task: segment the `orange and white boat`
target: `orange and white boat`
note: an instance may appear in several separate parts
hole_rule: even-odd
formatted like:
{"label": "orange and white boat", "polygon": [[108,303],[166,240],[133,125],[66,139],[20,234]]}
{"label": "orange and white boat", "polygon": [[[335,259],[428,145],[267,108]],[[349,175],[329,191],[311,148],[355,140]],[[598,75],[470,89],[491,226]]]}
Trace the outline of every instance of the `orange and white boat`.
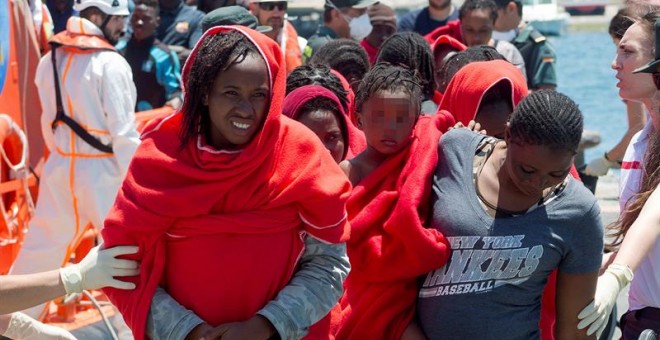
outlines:
{"label": "orange and white boat", "polygon": [[[38,192],[38,182],[41,166],[47,156],[41,132],[40,121],[41,109],[34,80],[36,70],[44,44],[39,42],[27,1],[0,0],[0,264],[0,275],[7,274],[20,250],[24,238],[28,232],[30,219],[33,214]],[[97,291],[86,295],[67,299],[60,298],[49,304],[48,312],[42,321],[73,331],[76,335],[87,326],[100,323],[104,318],[114,315],[114,309],[101,292]],[[74,263],[83,258],[96,243],[96,233],[94,227],[88,226],[82,238],[76,240],[68,257]],[[152,120],[171,114],[174,110],[168,106],[158,109],[136,113],[137,126],[140,131]]]}

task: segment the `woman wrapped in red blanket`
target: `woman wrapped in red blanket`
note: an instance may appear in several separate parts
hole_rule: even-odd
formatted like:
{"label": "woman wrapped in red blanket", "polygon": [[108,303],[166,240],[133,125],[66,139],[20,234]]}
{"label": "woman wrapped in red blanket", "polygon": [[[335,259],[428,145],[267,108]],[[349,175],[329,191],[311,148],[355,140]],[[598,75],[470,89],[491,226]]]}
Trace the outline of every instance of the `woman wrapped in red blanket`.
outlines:
{"label": "woman wrapped in red blanket", "polygon": [[376,65],[364,78],[356,97],[356,114],[358,125],[365,133],[367,140],[367,149],[355,158],[339,164],[355,186],[347,205],[352,230],[347,249],[353,270],[345,282],[345,295],[340,299],[341,316],[334,326],[338,339],[401,339],[402,335],[414,330],[408,328],[414,316],[418,276],[429,268],[445,264],[450,249],[442,235],[424,227],[429,201],[431,176],[437,163],[437,145],[442,132],[454,123],[449,115],[420,117],[422,87],[413,70],[381,63]]}
{"label": "woman wrapped in red blanket", "polygon": [[[119,309],[137,339],[144,339],[147,331],[155,338],[166,327],[181,326],[167,335],[176,338],[268,338],[277,332],[282,339],[302,337],[309,326],[325,316],[341,295],[343,278],[349,269],[343,243],[348,235],[345,206],[350,190],[350,183],[313,133],[301,124],[281,115],[286,75],[278,43],[257,32],[241,26],[219,26],[207,31],[194,48],[183,70],[184,105],[181,111],[160,121],[147,129],[103,230],[103,237],[108,247],[119,245],[139,245],[140,253],[130,257],[141,262],[140,276],[131,281],[138,285],[134,291],[105,290],[111,300]],[[162,309],[162,294],[178,303],[174,308]],[[167,321],[167,316],[180,315],[182,309],[185,316]]]}

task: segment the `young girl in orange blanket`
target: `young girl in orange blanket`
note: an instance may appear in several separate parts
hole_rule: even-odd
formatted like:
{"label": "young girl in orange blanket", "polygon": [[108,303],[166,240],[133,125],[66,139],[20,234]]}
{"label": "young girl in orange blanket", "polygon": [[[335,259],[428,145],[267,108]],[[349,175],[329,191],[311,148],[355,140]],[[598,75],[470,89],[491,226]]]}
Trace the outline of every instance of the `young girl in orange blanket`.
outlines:
{"label": "young girl in orange blanket", "polygon": [[348,253],[353,268],[345,283],[345,295],[340,299],[341,317],[335,321],[337,339],[400,339],[413,319],[417,287],[417,277],[429,269],[445,263],[450,252],[444,236],[434,230],[424,228],[424,222],[428,211],[431,177],[437,162],[437,144],[441,135],[454,121],[440,119],[447,116],[428,116],[420,117],[422,90],[414,71],[390,64],[376,64],[364,78],[356,96],[356,116],[358,126],[364,131],[367,141],[367,149],[354,158],[339,164],[355,186],[346,206],[352,231],[348,245]]}
{"label": "young girl in orange blanket", "polygon": [[193,50],[183,70],[184,104],[181,111],[160,121],[147,129],[103,230],[106,245],[139,245],[140,252],[131,258],[141,261],[141,275],[134,280],[138,287],[129,293],[112,289],[105,290],[112,302],[118,307],[137,339],[149,338],[265,339],[277,335],[285,339],[299,338],[306,334],[308,327],[325,316],[341,295],[343,279],[349,270],[343,242],[347,236],[345,203],[350,191],[350,184],[328,152],[308,128],[281,115],[286,75],[279,45],[265,36],[245,27],[219,26],[206,31]]}

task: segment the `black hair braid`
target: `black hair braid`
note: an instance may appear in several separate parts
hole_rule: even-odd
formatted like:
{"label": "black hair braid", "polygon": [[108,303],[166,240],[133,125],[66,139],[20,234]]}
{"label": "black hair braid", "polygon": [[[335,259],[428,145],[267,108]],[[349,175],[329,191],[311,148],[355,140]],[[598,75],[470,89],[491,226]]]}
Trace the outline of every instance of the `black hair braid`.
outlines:
{"label": "black hair braid", "polygon": [[363,104],[375,93],[382,90],[393,92],[396,91],[406,91],[410,96],[411,100],[417,100],[416,105],[419,109],[417,114],[421,114],[422,90],[423,86],[416,70],[412,70],[405,67],[392,65],[388,63],[381,62],[376,64],[365,76],[358,89],[355,100],[356,111],[361,112]]}
{"label": "black hair braid", "polygon": [[567,96],[552,90],[540,90],[532,93],[520,102],[511,116],[510,122],[509,137],[512,142],[546,146],[553,150],[562,151],[576,152],[582,135],[583,123],[582,113],[576,103]]}
{"label": "black hair braid", "polygon": [[359,82],[370,68],[370,64],[367,53],[361,45],[356,41],[348,39],[336,39],[327,43],[320,48],[310,60],[310,63],[327,65],[341,74],[351,83]]}
{"label": "black hair braid", "polygon": [[386,39],[381,46],[377,58],[377,63],[384,62],[394,65],[401,65],[411,69],[416,70],[419,74],[425,100],[433,97],[436,86],[434,78],[434,58],[429,44],[423,37],[416,33],[412,32],[399,32]]}
{"label": "black hair braid", "polygon": [[460,69],[470,63],[479,61],[502,60],[506,60],[506,58],[499,53],[494,47],[482,45],[471,47],[463,51],[457,53],[448,59],[444,66],[439,71],[439,86],[438,90],[443,93],[446,91],[446,88],[453,77]]}
{"label": "black hair braid", "polygon": [[305,85],[319,85],[333,92],[338,98],[343,107],[345,112],[348,112],[348,94],[343,86],[339,77],[332,73],[330,69],[327,65],[313,64],[306,64],[295,68],[288,76],[286,82],[286,93],[287,95],[294,90]]}
{"label": "black hair braid", "polygon": [[187,77],[186,90],[183,106],[183,122],[180,134],[182,148],[199,133],[199,126],[209,126],[209,114],[208,107],[203,103],[219,73],[227,69],[232,65],[245,59],[248,54],[253,53],[259,55],[257,48],[242,34],[237,31],[232,30],[209,36],[204,40],[194,56],[193,64]]}

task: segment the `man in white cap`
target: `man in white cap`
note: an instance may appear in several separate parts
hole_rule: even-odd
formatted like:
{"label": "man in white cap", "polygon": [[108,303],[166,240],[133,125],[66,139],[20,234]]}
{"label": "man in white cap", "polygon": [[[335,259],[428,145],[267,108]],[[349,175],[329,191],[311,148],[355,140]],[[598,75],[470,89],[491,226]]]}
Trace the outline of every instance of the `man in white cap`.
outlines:
{"label": "man in white cap", "polygon": [[[113,46],[122,35],[125,19],[128,14],[127,0],[76,0],[74,7],[81,16],[69,18],[66,30],[51,38],[52,50],[40,60],[35,77],[42,109],[41,122],[43,136],[50,154],[45,164],[39,186],[39,197],[34,217],[30,221],[29,231],[12,270],[12,274],[24,274],[53,270],[65,265],[89,224],[97,228],[101,228],[139,142],[139,136],[135,126],[136,90],[129,65]],[[27,311],[30,316],[39,317],[44,311],[43,305]]]}
{"label": "man in white cap", "polygon": [[272,27],[272,31],[263,33],[276,41],[280,46],[283,52],[287,71],[289,73],[302,63],[302,53],[298,43],[298,35],[293,25],[289,23],[286,16],[288,5],[288,0],[251,0],[249,8],[253,15],[257,17],[259,25]]}

